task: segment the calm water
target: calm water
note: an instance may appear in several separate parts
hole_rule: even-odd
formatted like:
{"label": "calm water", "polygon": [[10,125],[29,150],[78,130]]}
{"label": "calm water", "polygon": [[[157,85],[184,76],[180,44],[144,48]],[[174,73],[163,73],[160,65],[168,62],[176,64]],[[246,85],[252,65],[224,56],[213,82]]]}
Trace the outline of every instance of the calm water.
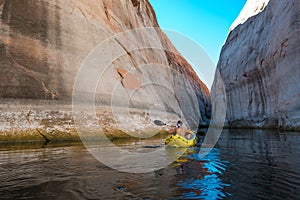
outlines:
{"label": "calm water", "polygon": [[[225,130],[216,146],[207,157],[201,159],[198,153],[199,148],[191,148],[187,150],[186,154],[164,169],[144,174],[132,174],[119,172],[107,167],[91,156],[81,144],[77,143],[63,147],[58,144],[40,144],[25,146],[0,145],[0,199],[137,199],[300,199],[300,133],[291,133],[279,134],[273,131],[249,130]],[[136,148],[146,149],[163,146],[163,140],[158,140],[153,144],[137,144]],[[135,148],[135,143],[123,143],[124,148]]]}

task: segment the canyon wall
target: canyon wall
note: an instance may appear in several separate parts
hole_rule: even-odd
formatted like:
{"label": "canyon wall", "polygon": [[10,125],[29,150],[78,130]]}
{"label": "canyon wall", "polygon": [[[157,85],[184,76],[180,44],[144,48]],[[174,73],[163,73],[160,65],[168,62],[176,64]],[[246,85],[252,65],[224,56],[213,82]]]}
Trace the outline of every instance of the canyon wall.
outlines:
{"label": "canyon wall", "polygon": [[[116,52],[120,53],[119,57],[107,62],[107,66],[99,65],[96,70],[105,72],[99,78],[99,83],[95,91],[96,115],[98,119],[101,129],[116,137],[129,132],[138,132],[140,136],[147,132],[154,132],[161,129],[152,123],[155,118],[172,123],[181,118],[185,121],[188,127],[196,130],[199,124],[208,126],[210,114],[210,102],[208,89],[199,79],[192,68],[187,62],[176,50],[167,37],[159,28],[153,9],[147,0],[126,0],[116,1],[104,0],[100,1],[64,0],[0,0],[0,107],[1,111],[0,120],[0,140],[8,140],[39,139],[44,140],[67,139],[75,137],[77,133],[73,118],[72,103],[73,92],[92,92],[87,89],[88,83],[80,88],[74,88],[80,67],[95,48],[109,39],[112,45],[95,57],[100,62],[108,58],[112,58]],[[114,116],[112,112],[112,102],[114,107],[121,110],[119,116]],[[127,113],[128,105],[122,101],[130,98],[130,109]],[[92,71],[86,78],[86,83],[93,75]],[[112,95],[115,90],[119,91]],[[87,121],[85,116],[81,117]]]}
{"label": "canyon wall", "polygon": [[300,4],[299,0],[273,0],[269,1],[261,0],[249,0],[238,18],[233,25],[226,42],[222,49],[219,62],[217,67],[226,86],[227,104],[227,117],[226,124],[230,127],[257,128],[277,128],[289,130],[300,130],[300,85],[298,82],[300,78]]}

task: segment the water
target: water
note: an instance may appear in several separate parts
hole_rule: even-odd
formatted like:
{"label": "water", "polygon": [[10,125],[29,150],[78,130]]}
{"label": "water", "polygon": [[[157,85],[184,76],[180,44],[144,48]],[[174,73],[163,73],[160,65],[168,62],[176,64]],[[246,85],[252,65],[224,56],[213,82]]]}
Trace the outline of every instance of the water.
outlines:
{"label": "water", "polygon": [[[154,172],[143,174],[132,174],[119,172],[102,164],[87,152],[84,146],[79,143],[63,144],[53,144],[9,145],[1,145],[0,150],[0,199],[138,199],[300,199],[300,157],[300,133],[279,134],[273,131],[251,130],[225,130],[215,148],[204,158],[198,155],[199,147],[188,149],[185,154],[172,164],[163,169]],[[158,140],[154,142],[138,143],[123,143],[118,145],[128,148],[146,150],[163,147],[163,140]]]}

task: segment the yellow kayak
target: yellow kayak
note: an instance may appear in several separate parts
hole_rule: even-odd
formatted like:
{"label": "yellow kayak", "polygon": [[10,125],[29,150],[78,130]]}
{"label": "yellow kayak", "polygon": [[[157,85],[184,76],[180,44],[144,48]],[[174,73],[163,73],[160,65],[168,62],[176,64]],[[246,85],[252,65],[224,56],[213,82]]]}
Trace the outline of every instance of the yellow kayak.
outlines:
{"label": "yellow kayak", "polygon": [[176,147],[188,147],[195,146],[197,141],[197,139],[196,134],[192,131],[191,130],[186,132],[185,136],[181,136],[181,135],[175,133],[169,136],[165,139],[165,144],[169,146]]}

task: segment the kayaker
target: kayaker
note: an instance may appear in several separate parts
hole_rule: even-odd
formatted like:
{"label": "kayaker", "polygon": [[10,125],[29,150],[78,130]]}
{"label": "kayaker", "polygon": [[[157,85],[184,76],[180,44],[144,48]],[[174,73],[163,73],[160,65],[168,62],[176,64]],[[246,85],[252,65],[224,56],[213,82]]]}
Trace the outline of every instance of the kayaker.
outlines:
{"label": "kayaker", "polygon": [[187,139],[191,139],[192,135],[192,134],[188,132],[188,130],[183,127],[183,124],[181,120],[180,119],[177,123],[177,125],[169,130],[169,133],[173,134],[175,133],[180,135],[181,136],[186,138]]}
{"label": "kayaker", "polygon": [[177,123],[177,125],[169,130],[169,133],[176,133],[182,136],[185,136],[185,134],[187,131],[183,126],[183,124],[181,120],[180,119]]}
{"label": "kayaker", "polygon": [[175,147],[190,147],[196,145],[197,139],[196,135],[193,131],[185,129],[183,126],[183,125],[182,121],[178,121],[176,126],[173,126],[169,131],[170,135],[171,134],[173,135],[168,136],[165,141],[165,144],[168,145]]}

